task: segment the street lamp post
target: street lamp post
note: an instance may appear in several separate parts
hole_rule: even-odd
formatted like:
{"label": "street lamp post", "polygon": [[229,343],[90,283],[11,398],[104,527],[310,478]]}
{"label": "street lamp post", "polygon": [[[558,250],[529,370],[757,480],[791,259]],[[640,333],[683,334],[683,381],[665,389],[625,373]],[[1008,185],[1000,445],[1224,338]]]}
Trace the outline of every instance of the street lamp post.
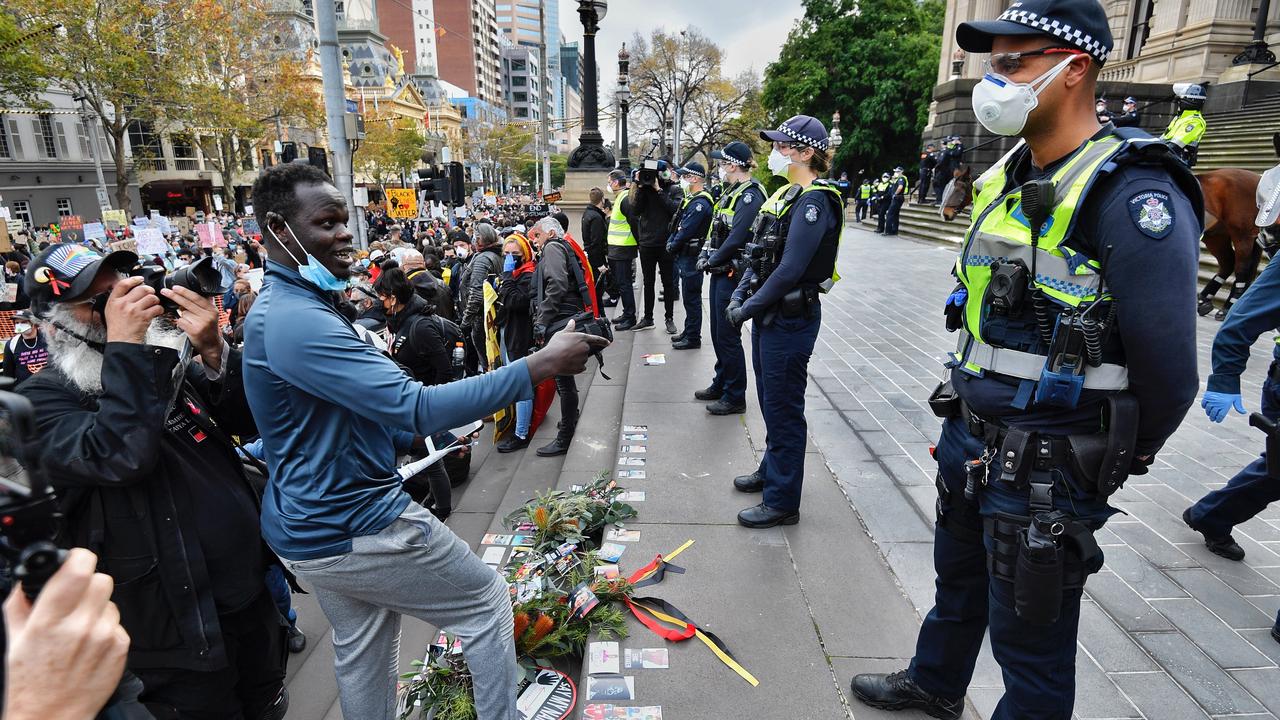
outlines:
{"label": "street lamp post", "polygon": [[1276,62],[1276,56],[1269,48],[1265,39],[1267,22],[1270,11],[1270,0],[1261,0],[1258,10],[1252,41],[1246,46],[1244,50],[1233,59],[1233,65],[1263,64],[1271,64]]}
{"label": "street lamp post", "polygon": [[836,168],[834,159],[842,142],[842,137],[839,125],[840,123],[840,114],[838,111],[832,114],[831,129],[828,140],[828,144],[833,162],[832,161],[830,173],[834,179],[836,176]]}
{"label": "street lamp post", "polygon": [[631,95],[629,84],[629,62],[630,54],[623,43],[622,47],[618,53],[618,64],[619,68],[618,83],[616,94],[619,110],[620,135],[618,168],[625,170],[630,170],[628,130],[628,118],[629,102]]}
{"label": "street lamp post", "polygon": [[605,146],[598,128],[598,105],[595,48],[595,36],[598,30],[600,20],[606,15],[607,0],[579,0],[579,16],[584,27],[584,61],[585,65],[584,112],[584,126],[579,138],[580,145],[574,149],[567,160],[567,167],[577,169],[592,169],[611,170],[615,164],[614,158]]}

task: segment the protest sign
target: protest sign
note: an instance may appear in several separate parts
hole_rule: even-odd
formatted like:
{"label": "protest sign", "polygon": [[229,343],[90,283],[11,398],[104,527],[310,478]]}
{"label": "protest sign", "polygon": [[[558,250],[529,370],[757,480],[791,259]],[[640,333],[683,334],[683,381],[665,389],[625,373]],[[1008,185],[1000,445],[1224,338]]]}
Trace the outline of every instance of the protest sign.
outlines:
{"label": "protest sign", "polygon": [[243,232],[246,237],[257,235],[261,235],[261,230],[256,219],[252,218],[246,218],[241,221],[241,225]]}
{"label": "protest sign", "polygon": [[140,255],[164,255],[169,249],[160,230],[156,228],[144,228],[135,232],[137,251]]}
{"label": "protest sign", "polygon": [[60,233],[60,241],[66,243],[83,243],[85,238],[83,222],[80,216],[74,215],[62,216],[58,222]]}
{"label": "protest sign", "polygon": [[199,238],[199,243],[201,248],[222,247],[227,247],[227,242],[218,224],[214,222],[202,223],[196,226],[196,232]]}
{"label": "protest sign", "polygon": [[386,190],[388,201],[388,216],[395,218],[401,218],[405,219],[417,217],[418,213],[417,206],[417,198],[415,190],[407,188],[390,188]]}
{"label": "protest sign", "polygon": [[137,242],[133,239],[128,239],[126,240],[121,240],[109,243],[108,246],[111,251],[121,251],[136,252]]}
{"label": "protest sign", "polygon": [[104,223],[110,227],[110,223],[115,223],[116,228],[122,227],[128,224],[128,220],[127,215],[124,210],[106,210],[102,215]]}
{"label": "protest sign", "polygon": [[85,239],[102,240],[106,239],[106,229],[104,223],[86,223],[83,228]]}
{"label": "protest sign", "polygon": [[0,223],[0,252],[11,252],[13,249],[13,243],[10,234],[10,229],[7,223]]}
{"label": "protest sign", "polygon": [[252,289],[255,293],[260,292],[264,275],[264,270],[261,268],[255,268],[244,273],[243,277],[248,280]]}

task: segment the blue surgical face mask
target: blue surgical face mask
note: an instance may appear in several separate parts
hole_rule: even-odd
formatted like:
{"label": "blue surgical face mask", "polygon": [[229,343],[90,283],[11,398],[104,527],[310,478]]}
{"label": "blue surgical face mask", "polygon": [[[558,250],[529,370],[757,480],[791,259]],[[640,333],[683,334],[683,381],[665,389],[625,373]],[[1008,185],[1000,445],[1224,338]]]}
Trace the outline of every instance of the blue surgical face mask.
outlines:
{"label": "blue surgical face mask", "polygon": [[[336,277],[313,256],[309,253],[305,253],[306,263],[300,262],[287,246],[281,241],[268,225],[267,231],[271,232],[276,241],[298,265],[297,270],[302,277],[320,289],[326,291],[345,290],[348,286],[347,282]],[[303,247],[291,227],[282,217],[282,221],[300,247]]]}

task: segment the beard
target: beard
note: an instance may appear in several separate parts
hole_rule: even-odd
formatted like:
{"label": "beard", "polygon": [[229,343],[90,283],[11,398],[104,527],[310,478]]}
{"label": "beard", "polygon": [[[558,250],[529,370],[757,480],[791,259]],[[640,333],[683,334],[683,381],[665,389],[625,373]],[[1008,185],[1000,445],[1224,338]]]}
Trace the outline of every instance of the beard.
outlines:
{"label": "beard", "polygon": [[[106,327],[100,322],[87,324],[77,319],[68,308],[54,305],[49,315],[49,320],[63,328],[54,327],[52,332],[48,334],[46,341],[51,363],[79,390],[85,394],[97,396],[103,393],[102,373],[103,353],[61,329],[65,328],[93,342],[105,343],[107,338]],[[181,351],[186,341],[186,335],[174,325],[172,319],[162,316],[153,320],[147,331],[144,341],[147,345],[165,347]]]}

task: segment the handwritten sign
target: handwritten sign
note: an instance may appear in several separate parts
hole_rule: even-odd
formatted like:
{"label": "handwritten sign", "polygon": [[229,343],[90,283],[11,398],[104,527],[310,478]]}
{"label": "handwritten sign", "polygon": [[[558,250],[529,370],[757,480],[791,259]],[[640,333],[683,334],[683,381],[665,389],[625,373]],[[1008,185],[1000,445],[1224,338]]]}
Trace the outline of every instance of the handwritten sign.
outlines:
{"label": "handwritten sign", "polygon": [[226,247],[227,243],[219,226],[213,222],[201,223],[196,226],[196,232],[199,239],[199,243],[202,248],[211,248],[217,246]]}
{"label": "handwritten sign", "polygon": [[106,239],[106,229],[104,223],[86,223],[83,228],[85,239],[103,240]]}
{"label": "handwritten sign", "polygon": [[136,234],[136,240],[137,252],[141,255],[164,255],[169,249],[161,231],[156,228],[145,228],[139,230]]}
{"label": "handwritten sign", "polygon": [[261,230],[257,220],[253,218],[246,218],[241,221],[241,225],[243,232],[246,237],[250,237],[256,235],[261,235]]}

